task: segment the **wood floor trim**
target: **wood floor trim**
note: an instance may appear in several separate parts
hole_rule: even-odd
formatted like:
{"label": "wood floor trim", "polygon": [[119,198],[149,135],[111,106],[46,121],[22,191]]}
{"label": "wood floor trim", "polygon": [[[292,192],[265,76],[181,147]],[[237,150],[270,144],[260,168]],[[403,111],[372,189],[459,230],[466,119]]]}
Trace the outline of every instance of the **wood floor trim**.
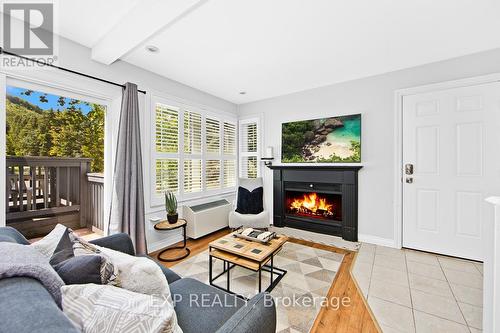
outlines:
{"label": "wood floor trim", "polygon": [[298,239],[291,238],[290,241],[304,245],[334,252],[344,254],[344,259],[330,288],[327,295],[328,299],[336,298],[340,300],[347,296],[351,301],[349,306],[336,309],[328,306],[322,308],[319,313],[311,329],[311,332],[327,332],[331,333],[358,332],[381,332],[380,327],[374,319],[373,315],[366,302],[359,287],[355,281],[351,273],[355,257],[357,256],[357,252],[346,250],[331,246]]}
{"label": "wood floor trim", "polygon": [[[357,256],[357,252],[350,251],[327,245],[294,238],[290,238],[289,241],[300,244],[337,253],[344,254],[344,259],[330,288],[327,295],[328,299],[340,299],[347,296],[350,300],[349,306],[341,306],[336,309],[329,306],[322,307],[315,320],[310,332],[329,333],[354,333],[358,332],[367,333],[377,333],[381,331],[359,287],[352,274],[352,269]],[[187,244],[191,251],[191,255],[181,261],[173,262],[161,262],[166,267],[171,267],[208,249],[208,243],[229,233],[229,229],[224,229],[196,240],[188,239]],[[159,251],[149,254],[154,257],[160,252]],[[168,255],[176,256],[175,251],[171,251]],[[182,244],[181,242],[175,245]]]}
{"label": "wood floor trim", "polygon": [[358,252],[356,252],[352,263],[350,267],[349,272],[354,283],[365,305],[365,306],[371,317],[379,332],[383,332],[377,320],[368,303],[368,301],[364,296],[362,290],[357,281],[353,273],[353,270],[355,265],[358,258]]}

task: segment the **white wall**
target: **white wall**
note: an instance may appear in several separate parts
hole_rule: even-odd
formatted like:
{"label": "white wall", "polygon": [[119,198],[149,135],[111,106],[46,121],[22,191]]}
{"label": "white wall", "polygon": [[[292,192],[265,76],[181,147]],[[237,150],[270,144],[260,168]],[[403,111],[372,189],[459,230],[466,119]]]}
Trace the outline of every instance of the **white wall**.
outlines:
{"label": "white wall", "polygon": [[[394,90],[492,73],[500,72],[500,49],[477,54],[371,77],[314,89],[241,105],[238,108],[239,117],[246,117],[256,114],[262,114],[264,127],[263,147],[273,146],[278,153],[281,149],[281,123],[293,120],[310,119],[347,114],[362,113],[362,169],[359,175],[359,239],[387,245],[394,245],[394,198],[393,194],[396,171],[394,165],[395,97]],[[266,187],[267,206],[272,208],[272,174],[268,168],[263,171]]]}
{"label": "white wall", "polygon": [[[119,83],[132,82],[137,84],[141,90],[147,90],[147,95],[139,94],[143,153],[143,160],[146,218],[146,224],[148,248],[154,250],[180,239],[180,234],[162,233],[154,230],[149,219],[152,215],[163,215],[163,207],[152,208],[149,202],[150,180],[150,144],[149,140],[150,103],[151,94],[181,100],[186,103],[217,112],[236,114],[237,108],[235,104],[145,70],[122,61],[118,61],[109,66],[104,65],[91,60],[91,50],[64,38],[59,39],[59,61],[57,65]],[[6,75],[20,75],[24,78],[33,79],[41,83],[45,82],[78,92],[86,92],[90,95],[101,97],[109,100],[110,106],[107,111],[108,132],[110,145],[109,153],[106,157],[114,156],[114,146],[119,118],[121,94],[121,88],[57,70],[44,69],[42,70],[2,70]],[[110,178],[112,167],[108,157],[106,164],[106,178]],[[1,197],[6,194],[0,191],[0,201],[5,202]],[[5,218],[3,214],[0,225],[5,224]],[[0,125],[6,126],[4,122],[0,121]],[[0,95],[5,94],[5,88]],[[1,168],[4,173],[5,168]]]}

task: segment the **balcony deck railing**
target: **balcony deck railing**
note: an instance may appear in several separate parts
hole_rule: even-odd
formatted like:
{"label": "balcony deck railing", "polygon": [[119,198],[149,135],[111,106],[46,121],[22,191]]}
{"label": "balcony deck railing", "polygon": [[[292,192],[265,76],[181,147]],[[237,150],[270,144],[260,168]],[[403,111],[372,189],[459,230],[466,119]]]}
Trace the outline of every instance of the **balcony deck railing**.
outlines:
{"label": "balcony deck railing", "polygon": [[92,225],[92,230],[97,233],[102,233],[105,227],[104,216],[104,175],[100,173],[87,173],[88,189],[89,187],[88,196],[89,209],[88,220],[88,225]]}
{"label": "balcony deck railing", "polygon": [[74,229],[92,226],[93,209],[98,208],[102,209],[102,204],[98,206],[89,204],[100,199],[94,198],[88,193],[92,193],[87,175],[90,170],[90,158],[30,157],[7,156],[6,161],[6,223],[22,232],[26,237],[36,237],[48,233],[56,223],[61,223]]}

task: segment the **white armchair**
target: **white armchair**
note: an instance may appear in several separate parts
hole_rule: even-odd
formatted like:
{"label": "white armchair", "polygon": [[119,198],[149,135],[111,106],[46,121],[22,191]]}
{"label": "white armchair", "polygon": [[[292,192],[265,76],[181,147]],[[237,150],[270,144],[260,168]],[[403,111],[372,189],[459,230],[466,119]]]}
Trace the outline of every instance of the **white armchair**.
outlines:
{"label": "white armchair", "polygon": [[[233,209],[229,214],[229,227],[234,229],[242,226],[246,227],[259,228],[269,228],[270,224],[269,216],[269,212],[266,208],[264,199],[263,197],[263,201],[264,211],[258,214],[241,214],[235,211],[236,208],[237,198]],[[239,186],[240,186],[250,191],[252,191],[256,188],[263,186],[263,182],[262,178],[251,179],[245,178],[239,178]]]}

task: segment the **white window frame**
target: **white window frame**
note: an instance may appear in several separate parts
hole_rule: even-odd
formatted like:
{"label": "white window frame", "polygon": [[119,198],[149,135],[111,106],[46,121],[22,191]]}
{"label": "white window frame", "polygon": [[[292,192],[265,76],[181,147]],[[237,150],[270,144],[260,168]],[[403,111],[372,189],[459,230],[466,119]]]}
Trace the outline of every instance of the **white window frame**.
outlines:
{"label": "white window frame", "polygon": [[[224,122],[235,124],[237,130],[237,119],[235,115],[198,106],[178,100],[157,95],[151,95],[150,110],[150,159],[151,157],[150,168],[150,204],[151,208],[162,206],[164,202],[163,194],[156,193],[156,159],[161,158],[174,158],[178,159],[178,189],[177,198],[179,203],[214,196],[231,193],[236,190],[237,180],[234,187],[224,188],[224,178],[223,164],[225,159],[232,159],[237,160],[237,150],[234,156],[228,155],[224,155],[223,151],[224,139],[224,130],[223,126]],[[179,109],[178,146],[178,153],[162,153],[156,151],[156,105],[158,103],[174,107]],[[206,160],[220,160],[221,165],[220,170],[220,188],[207,190],[205,176],[202,177],[202,191],[191,193],[184,193],[184,159],[201,159],[202,163],[202,175],[206,175]],[[199,113],[201,116],[201,154],[192,154],[184,152],[184,111]],[[206,153],[206,117],[219,121],[219,132],[220,146],[219,153]],[[236,163],[236,175],[238,175],[238,163]],[[236,133],[236,146],[238,143],[238,136]]]}
{"label": "white window frame", "polygon": [[261,177],[262,173],[260,160],[261,154],[261,142],[262,130],[261,121],[260,117],[256,116],[255,117],[245,118],[239,120],[237,129],[238,133],[238,143],[241,143],[243,139],[243,134],[241,130],[241,126],[246,124],[257,123],[257,152],[243,152],[240,145],[237,146],[238,152],[238,172],[237,174],[240,178],[244,176],[240,173],[243,169],[242,163],[245,157],[256,157],[257,161],[257,177]]}

